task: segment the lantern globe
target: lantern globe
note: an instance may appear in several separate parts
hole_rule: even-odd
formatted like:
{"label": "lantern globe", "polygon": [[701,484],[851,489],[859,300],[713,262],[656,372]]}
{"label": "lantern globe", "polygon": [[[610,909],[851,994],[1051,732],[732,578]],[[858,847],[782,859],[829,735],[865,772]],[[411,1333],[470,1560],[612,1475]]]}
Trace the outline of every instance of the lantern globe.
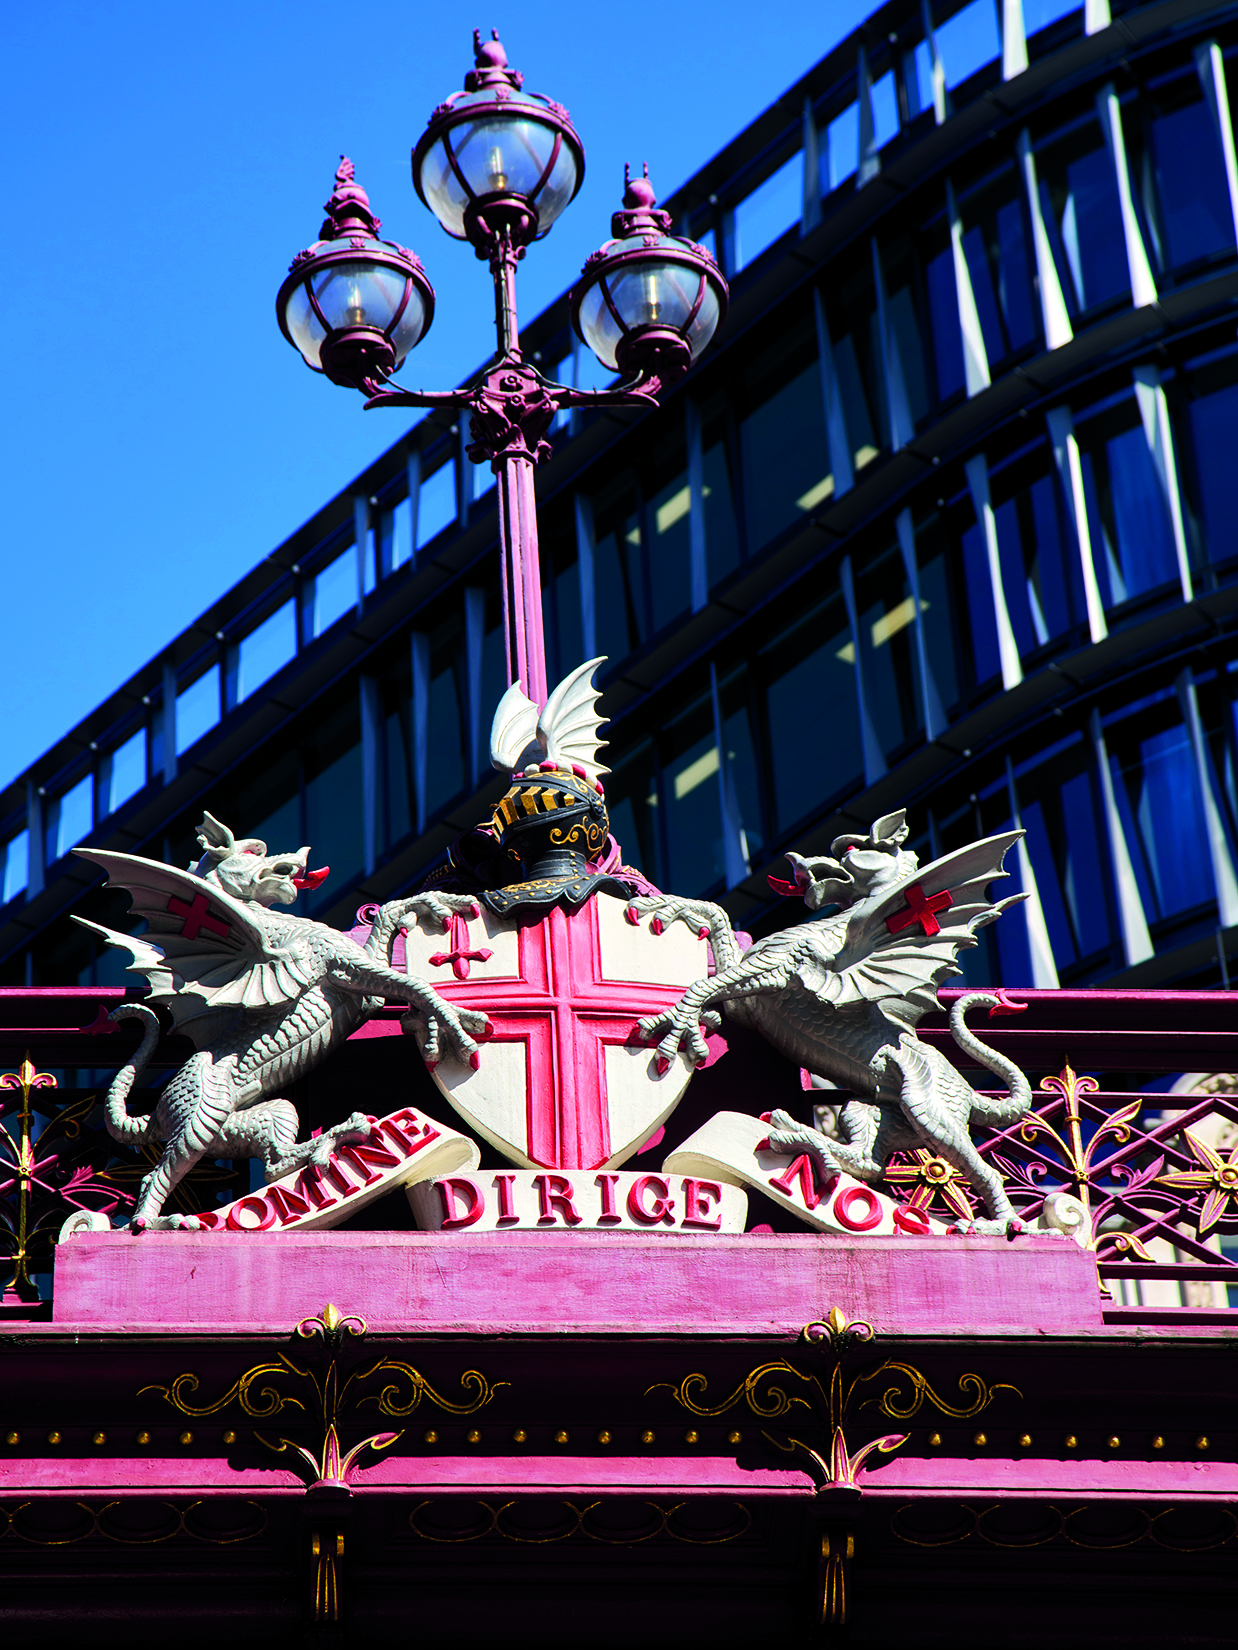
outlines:
{"label": "lantern globe", "polygon": [[656,209],[656,197],[646,174],[635,181],[625,174],[624,208],[612,218],[612,239],[590,257],[570,298],[572,326],[605,367],[628,378],[654,372],[666,383],[683,375],[708,345],[725,313],[728,300],[727,285],[709,251],[691,240],[670,234],[670,214]]}
{"label": "lantern globe", "polygon": [[524,92],[522,75],[508,68],[506,54],[496,35],[486,43],[474,32],[475,67],[465,78],[465,88],[435,109],[412,155],[412,176],[417,193],[453,238],[470,240],[481,256],[488,256],[496,236],[505,231],[518,246],[543,238],[581,187],[585,166],[584,149],[565,108],[540,94]]}

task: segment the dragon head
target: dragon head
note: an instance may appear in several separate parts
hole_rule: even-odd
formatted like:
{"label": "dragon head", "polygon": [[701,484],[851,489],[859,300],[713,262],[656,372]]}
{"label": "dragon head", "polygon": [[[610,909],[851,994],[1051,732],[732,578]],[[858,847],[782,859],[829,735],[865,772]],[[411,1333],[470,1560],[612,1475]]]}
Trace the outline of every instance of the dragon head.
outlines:
{"label": "dragon head", "polygon": [[329,866],[309,872],[307,862],[311,850],[307,845],[292,853],[268,855],[265,841],[258,839],[236,839],[228,828],[206,812],[197,834],[203,853],[201,859],[189,869],[205,880],[214,882],[234,897],[264,906],[293,904],[301,890],[318,887],[329,874]]}
{"label": "dragon head", "polygon": [[795,879],[794,886],[771,882],[779,891],[800,894],[811,911],[834,905],[845,908],[881,891],[917,869],[919,856],[901,846],[909,834],[903,809],[877,819],[866,836],[844,835],[833,840],[831,856],[807,857],[787,853]]}

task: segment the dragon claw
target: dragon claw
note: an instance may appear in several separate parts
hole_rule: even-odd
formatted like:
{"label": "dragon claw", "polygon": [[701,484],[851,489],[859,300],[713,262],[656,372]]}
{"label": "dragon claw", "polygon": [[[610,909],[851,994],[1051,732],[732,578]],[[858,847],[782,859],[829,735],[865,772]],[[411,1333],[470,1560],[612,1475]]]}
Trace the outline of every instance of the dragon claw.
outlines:
{"label": "dragon claw", "polygon": [[657,1057],[656,1064],[656,1068],[659,1076],[663,1076],[669,1071],[671,1063],[670,1059],[666,1056],[661,1054]]}
{"label": "dragon claw", "polygon": [[660,935],[664,932],[664,924],[660,918],[654,916],[650,923],[650,929],[653,934]]}
{"label": "dragon claw", "polygon": [[639,913],[634,905],[630,904],[625,909],[625,918],[632,926],[638,926],[640,920]]}
{"label": "dragon claw", "polygon": [[468,1062],[471,1068],[475,1071],[480,1068],[481,1059],[479,1050],[474,1050],[468,1057]]}

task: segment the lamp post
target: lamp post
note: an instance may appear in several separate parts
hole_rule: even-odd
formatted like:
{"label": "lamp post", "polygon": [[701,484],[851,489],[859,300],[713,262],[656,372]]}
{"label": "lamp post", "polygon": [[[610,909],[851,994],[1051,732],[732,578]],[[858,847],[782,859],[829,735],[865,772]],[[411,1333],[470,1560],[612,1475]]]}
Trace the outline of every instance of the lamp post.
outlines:
{"label": "lamp post", "polygon": [[655,403],[659,390],[680,378],[706,346],[726,311],[727,286],[709,250],[672,233],[647,177],[625,180],[623,208],[612,217],[612,239],[589,257],[571,297],[572,327],[621,382],[610,390],[584,391],[550,382],[523,358],[519,337],[514,273],[528,246],[544,236],[581,187],[585,152],[564,107],[525,90],[496,35],[485,43],[474,33],[475,62],[462,90],[435,109],[411,156],[414,187],[450,236],[467,240],[493,273],[497,353],[473,385],[450,391],[409,390],[392,384],[392,375],[432,323],[435,296],[418,257],[403,247],[377,239],[379,224],[347,158],[341,162],[318,243],[297,255],[277,297],[281,330],[313,370],[363,393],[371,407],[442,407],[471,415],[470,460],[489,463],[497,479],[502,565],[502,592],[508,674],[540,706],[547,698],[533,467],[552,451],[546,435],[559,410],[576,407],[636,407]]}

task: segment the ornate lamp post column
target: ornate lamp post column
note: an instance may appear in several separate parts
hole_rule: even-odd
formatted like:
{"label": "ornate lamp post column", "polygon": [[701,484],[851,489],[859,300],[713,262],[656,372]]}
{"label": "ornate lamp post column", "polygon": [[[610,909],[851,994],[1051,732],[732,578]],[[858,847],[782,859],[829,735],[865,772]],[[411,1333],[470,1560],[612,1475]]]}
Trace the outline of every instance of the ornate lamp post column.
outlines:
{"label": "ornate lamp post column", "polygon": [[491,268],[495,295],[496,356],[474,385],[451,391],[414,391],[393,385],[391,376],[431,324],[435,297],[418,258],[404,248],[376,239],[379,225],[347,159],[341,163],[319,242],[297,256],[276,300],[280,327],[312,369],[367,396],[366,406],[445,407],[471,415],[470,460],[489,463],[497,478],[508,677],[540,705],[547,697],[533,466],[552,451],[546,437],[557,411],[578,406],[637,406],[654,402],[660,389],[680,378],[708,343],[726,311],[727,287],[709,251],[670,232],[670,215],[659,211],[649,178],[626,179],[623,209],[612,217],[612,240],[589,258],[570,303],[574,329],[622,382],[610,391],[582,391],[550,382],[522,357],[517,319],[515,271],[528,246],[544,236],[581,187],[585,152],[564,107],[526,91],[497,37],[485,43],[474,33],[475,63],[460,92],[436,108],[412,155],[413,185],[450,236],[468,241]]}

